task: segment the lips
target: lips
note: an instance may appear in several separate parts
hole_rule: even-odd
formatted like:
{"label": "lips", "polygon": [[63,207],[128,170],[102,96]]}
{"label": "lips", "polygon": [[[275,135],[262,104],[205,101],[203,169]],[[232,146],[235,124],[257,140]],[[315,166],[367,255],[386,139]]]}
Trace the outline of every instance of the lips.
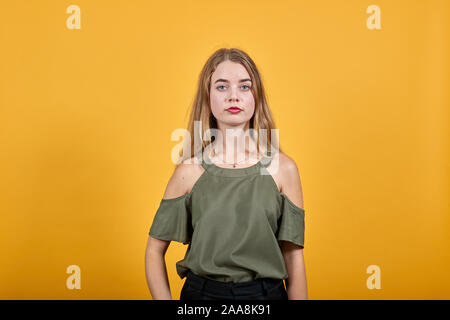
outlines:
{"label": "lips", "polygon": [[227,109],[226,110],[231,113],[238,113],[242,111],[242,109],[240,109],[240,108],[236,106],[233,106]]}

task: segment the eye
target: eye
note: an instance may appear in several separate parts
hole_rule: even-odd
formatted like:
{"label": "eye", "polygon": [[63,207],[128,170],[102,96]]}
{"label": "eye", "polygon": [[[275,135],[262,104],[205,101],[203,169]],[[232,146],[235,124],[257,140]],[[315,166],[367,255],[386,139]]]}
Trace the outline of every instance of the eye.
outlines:
{"label": "eye", "polygon": [[[225,87],[227,86],[221,85],[220,85],[215,88],[221,91],[223,91],[219,88]],[[249,88],[244,90],[248,91],[251,87],[247,85],[243,85],[243,86],[240,87],[243,88],[241,87],[246,87]]]}

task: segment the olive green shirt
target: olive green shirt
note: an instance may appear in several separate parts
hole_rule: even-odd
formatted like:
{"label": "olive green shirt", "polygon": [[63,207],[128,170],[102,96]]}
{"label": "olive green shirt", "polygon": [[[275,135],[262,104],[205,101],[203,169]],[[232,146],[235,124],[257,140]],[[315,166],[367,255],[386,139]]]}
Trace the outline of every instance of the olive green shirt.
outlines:
{"label": "olive green shirt", "polygon": [[180,242],[184,244],[189,244],[184,259],[176,263],[177,274],[183,279],[189,270],[196,274],[212,280],[227,282],[244,282],[262,278],[286,279],[288,275],[281,250],[281,240],[289,241],[304,248],[304,209],[297,206],[283,193],[279,191],[277,185],[266,168],[272,159],[271,157],[262,157],[258,163],[246,168],[223,168],[213,164],[205,152],[205,158],[196,156],[205,170],[195,183],[190,193],[171,199],[162,199],[150,229],[149,235],[157,239]]}

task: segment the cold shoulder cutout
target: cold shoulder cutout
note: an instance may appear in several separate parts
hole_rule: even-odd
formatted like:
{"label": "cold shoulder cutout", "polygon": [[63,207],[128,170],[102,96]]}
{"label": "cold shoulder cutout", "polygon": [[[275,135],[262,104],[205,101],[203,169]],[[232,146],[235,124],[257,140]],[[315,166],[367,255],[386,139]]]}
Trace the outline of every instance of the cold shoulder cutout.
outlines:
{"label": "cold shoulder cutout", "polygon": [[192,217],[188,208],[188,203],[190,194],[185,194],[178,197],[167,199],[161,199],[159,208],[156,213],[150,230],[149,235],[160,240],[175,241],[185,244],[190,244],[193,230],[190,221]]}
{"label": "cold shoulder cutout", "polygon": [[185,244],[189,244],[191,241],[193,230],[191,220],[191,196],[204,175],[205,171],[199,176],[189,192],[179,196],[171,198],[162,198],[158,209],[156,213],[150,230],[149,235],[157,239],[169,241],[176,241]]}
{"label": "cold shoulder cutout", "polygon": [[296,205],[290,200],[286,194],[280,193],[282,198],[281,215],[277,237],[277,240],[281,241],[282,240],[291,242],[304,248],[304,231],[305,227],[304,223],[305,217],[305,211],[301,208]]}

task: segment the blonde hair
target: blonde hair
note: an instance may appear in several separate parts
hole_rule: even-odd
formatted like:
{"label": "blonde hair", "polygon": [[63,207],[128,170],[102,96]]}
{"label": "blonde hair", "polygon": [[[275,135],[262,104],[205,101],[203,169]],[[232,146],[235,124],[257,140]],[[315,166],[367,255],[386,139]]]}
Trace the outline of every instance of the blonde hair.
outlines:
{"label": "blonde hair", "polygon": [[[257,138],[256,144],[258,153],[260,152],[260,129],[266,129],[267,138],[266,145],[263,146],[265,150],[271,150],[273,139],[271,130],[275,128],[275,124],[267,102],[264,88],[260,74],[254,62],[246,53],[239,49],[235,48],[221,48],[214,52],[206,62],[201,71],[198,81],[197,90],[192,107],[188,123],[188,129],[191,139],[185,139],[184,147],[180,151],[180,158],[178,164],[198,153],[203,151],[209,144],[213,143],[209,134],[208,129],[218,129],[216,120],[211,111],[210,102],[210,92],[211,76],[221,62],[229,60],[230,61],[239,63],[245,67],[252,81],[251,89],[255,102],[255,110],[253,115],[249,122],[249,128],[253,128]],[[201,150],[198,145],[195,151],[194,140],[201,141]],[[279,143],[275,147],[277,152],[282,152]],[[200,126],[194,127],[194,121],[200,121]],[[194,151],[193,154],[190,152],[184,153],[184,150]],[[204,141],[205,131],[207,136]]]}

